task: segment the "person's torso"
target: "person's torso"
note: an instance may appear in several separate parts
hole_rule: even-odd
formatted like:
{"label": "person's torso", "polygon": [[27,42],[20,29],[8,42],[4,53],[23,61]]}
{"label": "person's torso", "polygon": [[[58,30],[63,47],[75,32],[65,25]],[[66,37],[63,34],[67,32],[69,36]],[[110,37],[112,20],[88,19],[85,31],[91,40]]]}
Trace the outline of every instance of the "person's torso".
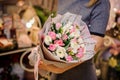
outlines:
{"label": "person's torso", "polygon": [[58,12],[59,14],[63,14],[67,12],[70,12],[75,14],[80,15],[82,16],[82,20],[85,21],[86,24],[89,25],[90,17],[92,11],[94,7],[90,7],[90,8],[85,5],[90,1],[88,0],[58,0]]}

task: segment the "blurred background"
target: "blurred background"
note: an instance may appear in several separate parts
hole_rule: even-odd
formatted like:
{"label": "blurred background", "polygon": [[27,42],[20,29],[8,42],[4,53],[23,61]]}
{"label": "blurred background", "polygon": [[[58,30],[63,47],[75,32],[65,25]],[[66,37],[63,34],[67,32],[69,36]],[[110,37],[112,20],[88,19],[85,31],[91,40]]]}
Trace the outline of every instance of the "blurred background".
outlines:
{"label": "blurred background", "polygon": [[[34,75],[33,71],[27,70],[24,67],[31,69],[34,67],[32,66],[30,66],[29,63],[28,56],[31,50],[38,45],[39,45],[39,38],[38,34],[40,30],[50,14],[54,14],[55,15],[57,8],[57,0],[0,0],[0,80],[34,80]],[[110,0],[111,5],[110,16],[107,28],[105,37],[104,38],[103,47],[101,47],[100,51],[98,51],[94,58],[94,62],[96,67],[96,72],[98,79],[99,80],[120,80],[120,0]],[[40,80],[49,80],[50,74],[46,77],[43,77],[40,75],[39,74]],[[29,53],[23,57],[25,58],[22,58],[22,66],[20,62],[21,58],[25,53]]]}

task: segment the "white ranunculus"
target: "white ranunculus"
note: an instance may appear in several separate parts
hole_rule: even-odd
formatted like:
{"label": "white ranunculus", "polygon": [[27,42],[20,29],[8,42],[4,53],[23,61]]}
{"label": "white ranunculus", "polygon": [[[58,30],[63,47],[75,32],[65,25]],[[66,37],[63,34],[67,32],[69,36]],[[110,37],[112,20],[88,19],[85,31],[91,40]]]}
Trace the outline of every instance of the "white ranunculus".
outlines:
{"label": "white ranunculus", "polygon": [[56,51],[56,55],[61,58],[64,58],[67,54],[65,48],[58,46]]}
{"label": "white ranunculus", "polygon": [[44,39],[44,41],[46,45],[50,45],[51,41],[52,43],[52,38],[50,36],[46,35]]}
{"label": "white ranunculus", "polygon": [[80,46],[80,45],[76,43],[78,42],[73,42],[73,40],[70,44],[70,45],[73,50],[71,50],[75,53],[77,53],[77,51]]}

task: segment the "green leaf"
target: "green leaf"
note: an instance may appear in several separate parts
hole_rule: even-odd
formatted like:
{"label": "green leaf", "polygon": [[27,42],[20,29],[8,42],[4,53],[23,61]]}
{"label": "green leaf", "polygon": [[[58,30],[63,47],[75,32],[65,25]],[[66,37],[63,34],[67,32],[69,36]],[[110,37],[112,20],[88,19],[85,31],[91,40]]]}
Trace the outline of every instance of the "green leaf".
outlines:
{"label": "green leaf", "polygon": [[66,47],[70,42],[70,39],[66,39],[68,40],[64,41]]}
{"label": "green leaf", "polygon": [[69,53],[70,55],[74,55],[74,54],[71,50]]}
{"label": "green leaf", "polygon": [[70,32],[68,32],[67,34],[69,37],[70,33]]}
{"label": "green leaf", "polygon": [[63,31],[61,27],[59,30],[59,34],[60,32],[62,34]]}
{"label": "green leaf", "polygon": [[55,29],[55,33],[58,33],[58,30],[56,28],[56,24],[55,23],[52,24],[53,26],[54,31]]}
{"label": "green leaf", "polygon": [[73,57],[73,60],[77,60],[79,59],[75,56],[71,56]]}

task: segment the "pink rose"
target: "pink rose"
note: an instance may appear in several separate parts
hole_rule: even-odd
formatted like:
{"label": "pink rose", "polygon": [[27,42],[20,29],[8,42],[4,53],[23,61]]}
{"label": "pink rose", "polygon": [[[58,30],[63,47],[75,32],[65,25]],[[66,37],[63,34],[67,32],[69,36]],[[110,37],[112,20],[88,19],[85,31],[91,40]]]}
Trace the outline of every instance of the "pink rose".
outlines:
{"label": "pink rose", "polygon": [[76,54],[76,57],[80,58],[83,57],[84,48],[82,47],[81,46],[78,50],[78,54]]}
{"label": "pink rose", "polygon": [[63,40],[67,40],[68,38],[68,37],[65,33],[62,38]]}
{"label": "pink rose", "polygon": [[56,39],[56,33],[52,31],[51,31],[47,33],[49,34],[48,35],[54,40]]}
{"label": "pink rose", "polygon": [[54,51],[55,51],[56,47],[56,45],[54,44],[50,44],[48,48],[49,50]]}
{"label": "pink rose", "polygon": [[61,23],[56,23],[56,28],[57,30],[63,25]]}
{"label": "pink rose", "polygon": [[64,46],[63,40],[56,40],[55,39],[54,44],[56,44],[60,46]]}
{"label": "pink rose", "polygon": [[72,61],[73,60],[72,56],[67,56],[66,59],[68,61]]}

